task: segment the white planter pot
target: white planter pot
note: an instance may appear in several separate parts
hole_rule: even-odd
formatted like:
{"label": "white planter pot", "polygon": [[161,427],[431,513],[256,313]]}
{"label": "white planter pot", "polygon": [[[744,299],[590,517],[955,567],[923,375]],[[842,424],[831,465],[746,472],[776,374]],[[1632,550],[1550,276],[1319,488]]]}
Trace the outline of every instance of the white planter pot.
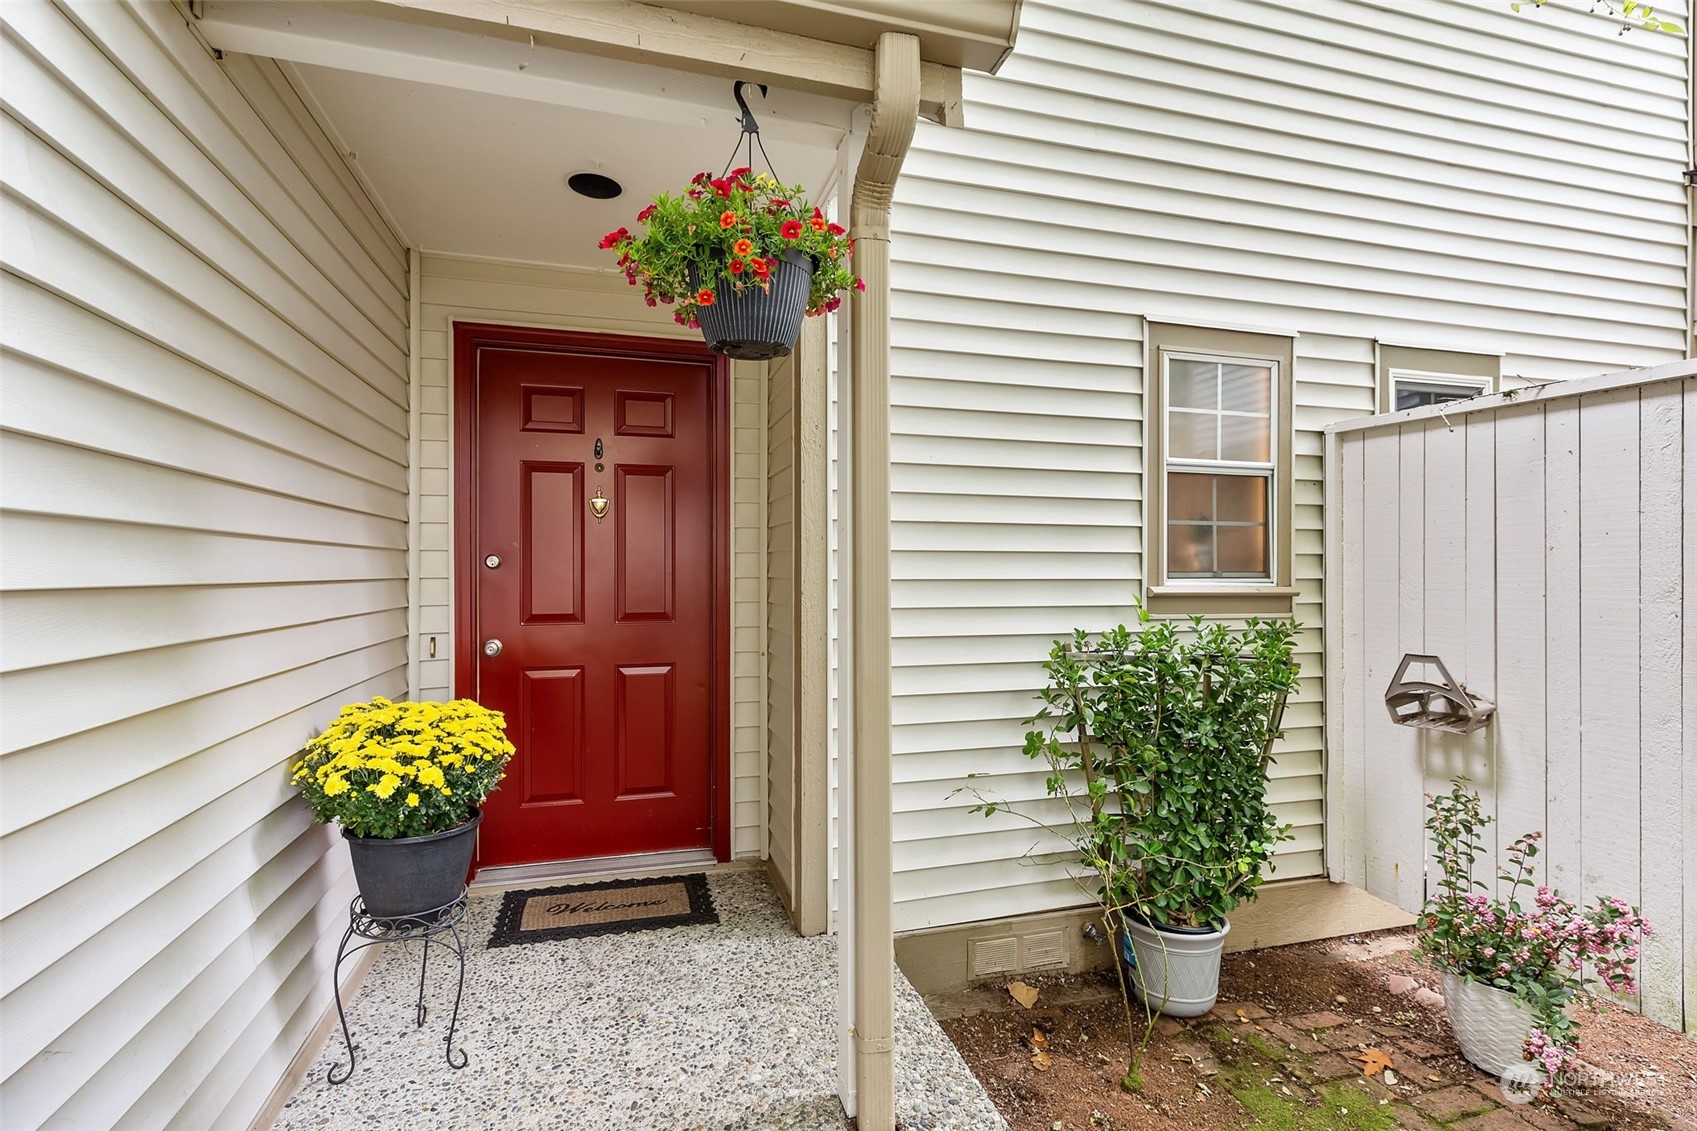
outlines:
{"label": "white planter pot", "polygon": [[1178,930],[1158,928],[1125,917],[1124,924],[1130,947],[1128,970],[1133,991],[1152,1009],[1176,1018],[1198,1017],[1211,1010],[1217,1001],[1220,965],[1224,941],[1231,928],[1228,921],[1217,931]]}
{"label": "white planter pot", "polygon": [[1524,1048],[1533,1024],[1533,1010],[1517,1001],[1511,992],[1476,982],[1471,982],[1456,974],[1444,973],[1442,979],[1447,1013],[1461,1050],[1466,1059],[1483,1070],[1500,1077],[1511,1067],[1524,1063]]}

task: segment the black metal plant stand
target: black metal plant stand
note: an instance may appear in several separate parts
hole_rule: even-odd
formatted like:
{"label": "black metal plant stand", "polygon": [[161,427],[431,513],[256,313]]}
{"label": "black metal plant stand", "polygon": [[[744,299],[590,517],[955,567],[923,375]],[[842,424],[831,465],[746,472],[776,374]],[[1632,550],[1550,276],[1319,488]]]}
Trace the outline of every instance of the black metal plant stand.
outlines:
{"label": "black metal plant stand", "polygon": [[[337,1009],[349,1058],[345,1071],[339,1063],[331,1065],[327,1077],[330,1084],[340,1084],[350,1078],[355,1064],[355,1055],[341,994],[340,967],[346,958],[373,945],[418,940],[422,941],[422,956],[414,1025],[422,1028],[428,1012],[424,1003],[424,991],[430,948],[434,945],[449,951],[458,961],[458,973],[453,1010],[445,1040],[445,1055],[449,1067],[456,1070],[464,1068],[470,1061],[463,1049],[454,1050],[453,1042],[464,984],[465,940],[459,929],[468,911],[467,891],[463,886],[458,897],[447,905],[411,916],[377,917],[366,911],[362,897],[356,896],[349,905],[349,925],[342,938],[333,974]],[[350,947],[355,937],[366,940]]]}

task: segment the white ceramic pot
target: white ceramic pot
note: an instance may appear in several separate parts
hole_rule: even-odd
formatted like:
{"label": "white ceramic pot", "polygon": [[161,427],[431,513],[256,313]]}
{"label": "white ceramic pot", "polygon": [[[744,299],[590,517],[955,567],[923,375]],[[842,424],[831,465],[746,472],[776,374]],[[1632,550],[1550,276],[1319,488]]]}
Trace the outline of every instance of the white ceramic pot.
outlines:
{"label": "white ceramic pot", "polygon": [[1131,984],[1137,995],[1151,1008],[1172,1017],[1185,1018],[1205,1015],[1217,1002],[1220,965],[1224,940],[1231,928],[1228,921],[1218,930],[1156,928],[1127,917],[1123,918],[1130,953],[1121,955],[1127,962]]}
{"label": "white ceramic pot", "polygon": [[1442,979],[1447,1013],[1461,1050],[1466,1059],[1481,1069],[1500,1077],[1511,1067],[1524,1063],[1524,1047],[1534,1022],[1531,1008],[1518,1002],[1511,992],[1481,983],[1469,981],[1456,974],[1444,973]]}

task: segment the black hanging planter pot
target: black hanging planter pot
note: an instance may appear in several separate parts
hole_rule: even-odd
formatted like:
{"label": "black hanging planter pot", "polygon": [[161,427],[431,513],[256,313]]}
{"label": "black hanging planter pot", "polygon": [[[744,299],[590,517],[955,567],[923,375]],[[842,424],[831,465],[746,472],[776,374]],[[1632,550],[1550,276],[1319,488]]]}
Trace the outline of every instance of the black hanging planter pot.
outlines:
{"label": "black hanging planter pot", "polygon": [[[788,251],[779,256],[770,273],[769,289],[754,285],[752,273],[744,273],[749,280],[739,294],[728,274],[711,287],[716,301],[697,309],[696,318],[709,349],[735,360],[770,360],[791,354],[806,312],[814,268],[812,261],[800,252]],[[690,281],[699,290],[703,284],[692,268]]]}

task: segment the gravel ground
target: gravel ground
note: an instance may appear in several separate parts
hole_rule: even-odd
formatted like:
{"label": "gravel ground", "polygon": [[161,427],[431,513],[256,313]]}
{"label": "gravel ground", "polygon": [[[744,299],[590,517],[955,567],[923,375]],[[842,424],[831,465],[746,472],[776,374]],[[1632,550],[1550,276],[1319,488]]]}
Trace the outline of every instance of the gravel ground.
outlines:
{"label": "gravel ground", "polygon": [[[442,1040],[452,999],[452,963],[433,950],[425,999],[432,1012],[421,1030],[411,1024],[419,958],[416,943],[379,946],[377,962],[347,1012],[360,1058],[349,1083],[331,1087],[324,1076],[346,1054],[336,1029],[275,1125],[281,1131],[328,1128],[547,1128],[559,1131],[840,1131],[847,1125],[836,1097],[836,947],[834,938],[799,939],[762,873],[729,871],[708,874],[719,924],[485,949],[501,893],[476,892],[469,914],[465,993],[455,1045],[470,1056],[469,1067],[453,1072],[444,1061]],[[899,1119],[906,1131],[993,1131],[1006,1125],[916,992],[897,971],[896,1080]]]}

